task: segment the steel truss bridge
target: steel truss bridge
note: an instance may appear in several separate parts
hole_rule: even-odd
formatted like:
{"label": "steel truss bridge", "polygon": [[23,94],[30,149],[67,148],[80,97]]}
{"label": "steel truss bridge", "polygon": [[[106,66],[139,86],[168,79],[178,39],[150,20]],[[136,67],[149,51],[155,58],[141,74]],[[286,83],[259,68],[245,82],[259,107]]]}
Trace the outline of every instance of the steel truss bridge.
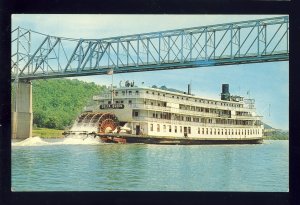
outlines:
{"label": "steel truss bridge", "polygon": [[136,72],[199,67],[229,65],[238,64],[280,61],[285,61],[289,60],[289,20],[288,16],[212,25],[132,35],[98,39],[74,39],[47,35],[19,27],[12,31],[12,39],[11,43],[12,49],[11,61],[12,75],[11,79],[29,80],[77,76],[96,75],[106,74],[111,71],[118,73]]}

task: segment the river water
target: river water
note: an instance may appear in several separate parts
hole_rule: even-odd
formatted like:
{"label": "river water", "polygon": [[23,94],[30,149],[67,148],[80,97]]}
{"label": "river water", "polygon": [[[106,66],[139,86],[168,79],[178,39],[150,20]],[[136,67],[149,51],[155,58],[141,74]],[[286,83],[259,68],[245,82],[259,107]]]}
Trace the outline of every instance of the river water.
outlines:
{"label": "river water", "polygon": [[17,191],[243,191],[284,192],[288,191],[288,160],[288,141],[266,141],[262,144],[254,145],[193,145],[189,146],[177,145],[116,144],[106,144],[100,143],[94,139],[71,139],[45,140],[35,137],[21,142],[12,142],[12,190]]}

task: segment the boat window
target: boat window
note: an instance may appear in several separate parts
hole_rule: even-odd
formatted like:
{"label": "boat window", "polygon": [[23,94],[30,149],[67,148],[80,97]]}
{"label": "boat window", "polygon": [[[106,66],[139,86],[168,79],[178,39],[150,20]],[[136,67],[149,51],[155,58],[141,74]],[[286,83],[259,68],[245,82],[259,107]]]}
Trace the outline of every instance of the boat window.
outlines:
{"label": "boat window", "polygon": [[165,96],[165,94],[162,95]]}
{"label": "boat window", "polygon": [[179,99],[179,96],[177,96],[177,99]]}
{"label": "boat window", "polygon": [[182,133],[182,126],[180,126],[180,133]]}
{"label": "boat window", "polygon": [[169,127],[169,132],[172,132],[172,128],[170,124]]}
{"label": "boat window", "polygon": [[138,117],[138,111],[134,111],[134,116],[137,117]]}
{"label": "boat window", "polygon": [[188,127],[188,134],[191,134],[191,127]]}
{"label": "boat window", "polygon": [[160,126],[161,125],[157,124],[157,132],[160,132]]}
{"label": "boat window", "polygon": [[119,103],[119,101],[116,101],[116,103]]}
{"label": "boat window", "polygon": [[177,133],[177,126],[174,127],[174,132]]}
{"label": "boat window", "polygon": [[202,134],[204,134],[204,128],[202,128]]}
{"label": "boat window", "polygon": [[132,100],[129,100],[128,103],[131,104],[132,104]]}
{"label": "boat window", "polygon": [[123,103],[123,101],[120,102]]}
{"label": "boat window", "polygon": [[200,134],[200,128],[198,128],[198,134]]}
{"label": "boat window", "polygon": [[206,128],[206,134],[208,134],[208,128]]}
{"label": "boat window", "polygon": [[150,91],[146,91],[147,95],[149,92]]}
{"label": "boat window", "polygon": [[214,127],[214,135],[216,135],[216,129]]}
{"label": "boat window", "polygon": [[220,130],[218,128],[218,135],[220,135]]}
{"label": "boat window", "polygon": [[135,94],[138,95],[139,95],[139,91],[136,91]]}
{"label": "boat window", "polygon": [[125,91],[122,91],[122,95],[125,95]]}
{"label": "boat window", "polygon": [[158,93],[158,97],[160,94],[161,93]]}
{"label": "boat window", "polygon": [[154,95],[154,92],[151,93]]}
{"label": "boat window", "polygon": [[153,105],[153,102],[151,102],[151,105]]}
{"label": "boat window", "polygon": [[223,135],[223,129],[221,129],[221,135]]}
{"label": "boat window", "polygon": [[129,95],[132,95],[132,91],[129,91]]}

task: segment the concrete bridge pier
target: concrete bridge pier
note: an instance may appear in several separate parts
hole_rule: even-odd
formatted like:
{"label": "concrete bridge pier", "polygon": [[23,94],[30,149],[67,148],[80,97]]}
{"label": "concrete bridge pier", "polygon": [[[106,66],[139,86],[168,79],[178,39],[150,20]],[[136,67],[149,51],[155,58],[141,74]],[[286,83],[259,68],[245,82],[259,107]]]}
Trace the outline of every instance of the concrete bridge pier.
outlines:
{"label": "concrete bridge pier", "polygon": [[32,136],[33,117],[32,110],[32,85],[31,81],[20,81],[17,83],[15,96],[13,100],[12,109],[11,121],[12,131],[12,138],[15,139],[24,139]]}

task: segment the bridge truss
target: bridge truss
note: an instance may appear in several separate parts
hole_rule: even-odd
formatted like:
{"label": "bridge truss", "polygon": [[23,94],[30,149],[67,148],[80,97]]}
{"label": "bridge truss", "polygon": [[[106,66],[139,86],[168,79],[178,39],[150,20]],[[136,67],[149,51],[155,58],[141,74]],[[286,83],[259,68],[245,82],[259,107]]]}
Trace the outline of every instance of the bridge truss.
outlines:
{"label": "bridge truss", "polygon": [[11,57],[12,79],[26,80],[52,78],[107,74],[111,69],[115,73],[120,73],[174,69],[211,66],[280,61],[287,61],[289,58],[289,20],[288,16],[274,18],[262,19],[231,23],[197,27],[116,37],[97,39],[74,39],[47,35],[19,27],[12,31],[12,53]]}

